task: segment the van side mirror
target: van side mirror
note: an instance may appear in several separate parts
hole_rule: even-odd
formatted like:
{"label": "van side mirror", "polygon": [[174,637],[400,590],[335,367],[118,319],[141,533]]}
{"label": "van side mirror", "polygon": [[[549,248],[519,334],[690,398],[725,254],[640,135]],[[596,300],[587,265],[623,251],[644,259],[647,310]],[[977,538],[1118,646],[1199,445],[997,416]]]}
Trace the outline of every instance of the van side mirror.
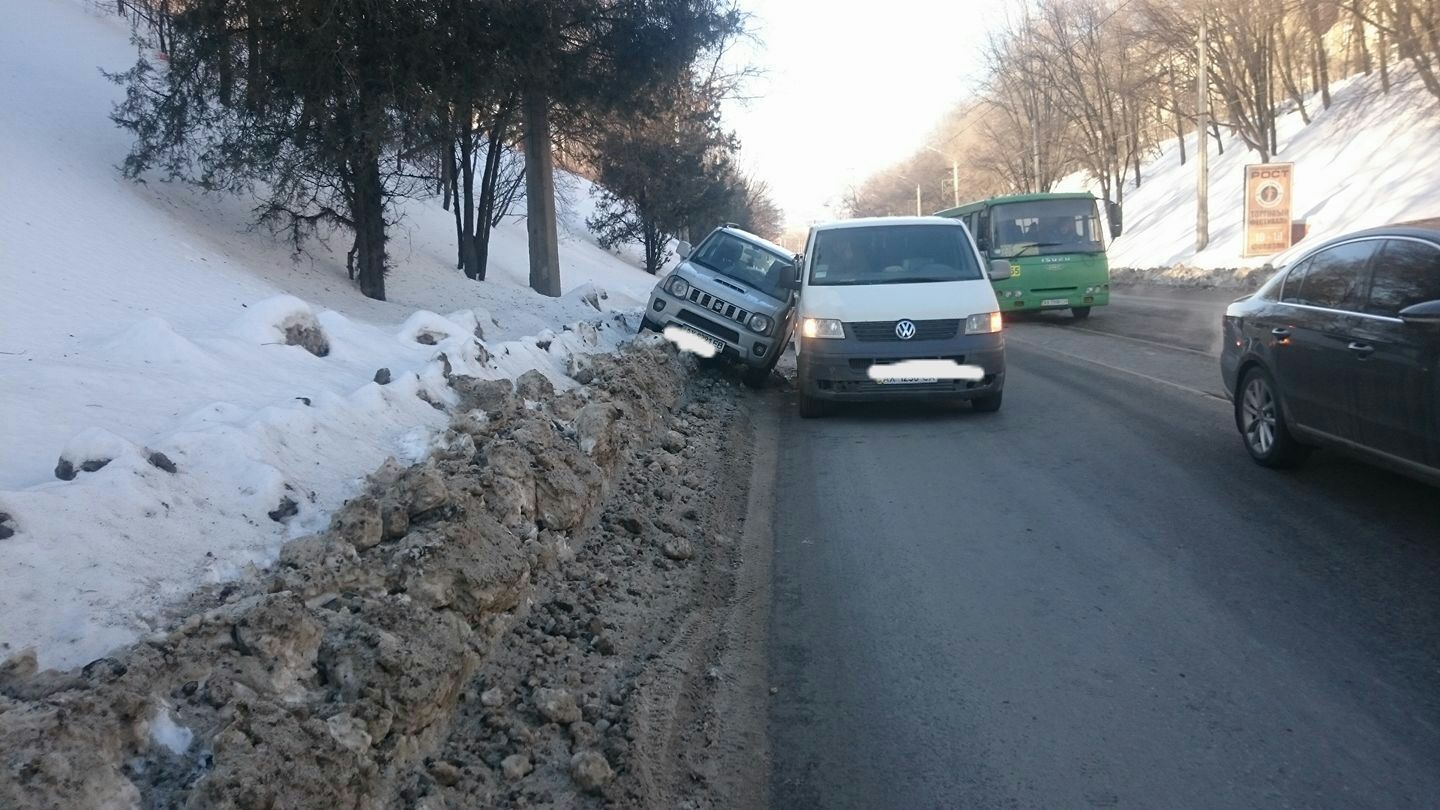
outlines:
{"label": "van side mirror", "polygon": [[689,259],[693,252],[693,247],[688,241],[682,240],[677,243],[676,252],[680,259],[683,260]]}
{"label": "van side mirror", "polygon": [[1109,223],[1109,228],[1112,239],[1119,238],[1123,232],[1123,213],[1121,205],[1115,202],[1107,202],[1107,216]]}
{"label": "van side mirror", "polygon": [[989,277],[991,281],[1002,281],[1007,280],[1013,277],[1013,269],[1008,259],[992,259],[989,264]]}
{"label": "van side mirror", "polygon": [[1440,300],[1415,304],[1402,310],[1398,314],[1399,318],[1408,326],[1421,326],[1429,328],[1440,327]]}

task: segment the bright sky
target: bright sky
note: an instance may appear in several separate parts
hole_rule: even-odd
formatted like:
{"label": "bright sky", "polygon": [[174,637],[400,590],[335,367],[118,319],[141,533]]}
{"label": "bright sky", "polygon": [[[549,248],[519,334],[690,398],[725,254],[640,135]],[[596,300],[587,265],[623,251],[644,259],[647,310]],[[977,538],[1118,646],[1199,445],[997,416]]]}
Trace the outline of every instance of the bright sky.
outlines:
{"label": "bright sky", "polygon": [[977,0],[742,0],[742,5],[755,15],[753,27],[762,41],[749,60],[767,73],[750,88],[754,101],[728,110],[727,119],[742,140],[742,161],[747,168],[767,180],[791,227],[836,216],[827,206],[836,205],[845,188],[919,148],[944,111],[973,91],[982,63],[981,52],[989,28],[998,26],[1004,3]]}

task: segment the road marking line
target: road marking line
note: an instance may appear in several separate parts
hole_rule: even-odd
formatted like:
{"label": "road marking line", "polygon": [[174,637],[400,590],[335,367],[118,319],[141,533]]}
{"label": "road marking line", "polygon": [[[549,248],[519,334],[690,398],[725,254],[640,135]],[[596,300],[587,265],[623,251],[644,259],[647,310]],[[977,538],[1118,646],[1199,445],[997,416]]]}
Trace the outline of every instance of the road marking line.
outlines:
{"label": "road marking line", "polygon": [[1212,353],[1155,341],[1081,327],[1058,324],[1045,324],[1053,328],[1057,328],[1126,340],[1166,349],[1194,354],[1213,359],[1219,359],[1219,355]]}
{"label": "road marking line", "polygon": [[1051,348],[1043,344],[1016,338],[1012,336],[1007,336],[1008,340],[1051,354],[1091,364],[1113,371],[1133,376],[1228,405],[1231,400],[1213,393],[1099,361]]}

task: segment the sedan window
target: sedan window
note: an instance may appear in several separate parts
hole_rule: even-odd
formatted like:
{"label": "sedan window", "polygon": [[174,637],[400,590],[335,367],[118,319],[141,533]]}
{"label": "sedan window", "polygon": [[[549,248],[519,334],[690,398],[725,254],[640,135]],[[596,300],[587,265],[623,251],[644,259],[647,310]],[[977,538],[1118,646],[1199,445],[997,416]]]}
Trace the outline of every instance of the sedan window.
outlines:
{"label": "sedan window", "polygon": [[1367,264],[1379,243],[1374,240],[1346,243],[1317,253],[1290,274],[1285,283],[1283,302],[1346,311],[1358,311],[1364,302]]}
{"label": "sedan window", "polygon": [[1386,241],[1375,262],[1373,279],[1367,309],[1372,314],[1394,317],[1402,310],[1412,305],[1440,299],[1440,247],[1419,241],[1395,239]]}

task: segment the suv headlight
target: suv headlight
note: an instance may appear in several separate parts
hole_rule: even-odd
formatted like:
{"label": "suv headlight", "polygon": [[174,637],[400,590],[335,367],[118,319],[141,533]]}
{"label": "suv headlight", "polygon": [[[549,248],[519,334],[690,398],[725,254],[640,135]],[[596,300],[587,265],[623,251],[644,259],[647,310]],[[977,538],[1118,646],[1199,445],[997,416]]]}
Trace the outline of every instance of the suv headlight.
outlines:
{"label": "suv headlight", "polygon": [[825,339],[843,339],[845,335],[843,325],[841,321],[833,319],[805,318],[802,325],[802,333],[806,338]]}
{"label": "suv headlight", "polygon": [[767,334],[771,327],[771,318],[760,314],[751,315],[748,325],[751,330],[761,334]]}
{"label": "suv headlight", "polygon": [[691,286],[682,278],[678,276],[672,276],[666,286],[670,293],[676,297],[683,299],[687,298]]}
{"label": "suv headlight", "polygon": [[1003,324],[1001,313],[997,311],[972,315],[966,321],[966,334],[988,334],[1000,332]]}

